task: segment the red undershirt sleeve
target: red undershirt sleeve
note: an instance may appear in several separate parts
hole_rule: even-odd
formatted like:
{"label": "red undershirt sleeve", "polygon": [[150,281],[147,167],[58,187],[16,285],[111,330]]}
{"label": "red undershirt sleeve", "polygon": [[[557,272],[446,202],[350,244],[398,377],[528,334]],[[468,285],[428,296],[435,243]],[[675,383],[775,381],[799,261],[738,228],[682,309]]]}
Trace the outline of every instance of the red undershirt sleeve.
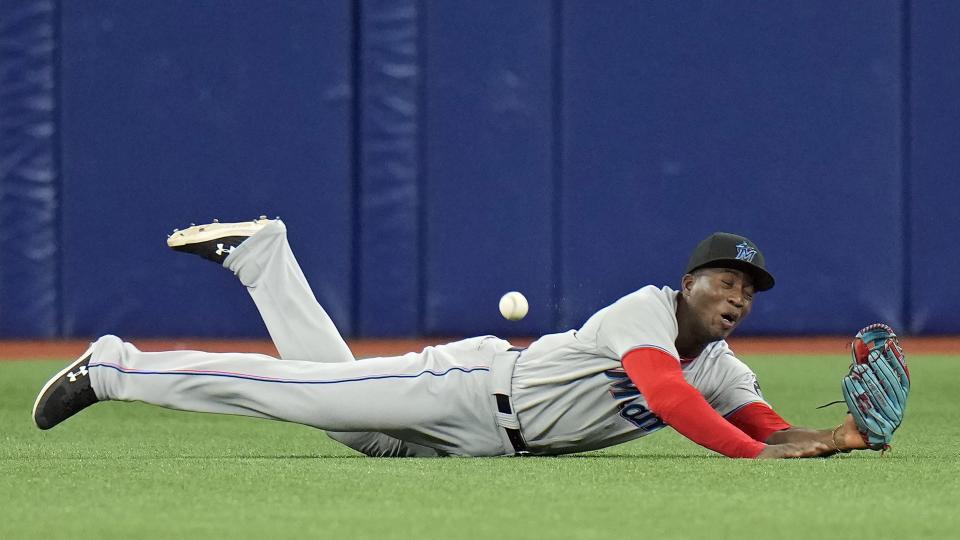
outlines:
{"label": "red undershirt sleeve", "polygon": [[698,391],[685,380],[677,360],[660,349],[652,348],[638,348],[628,352],[621,361],[631,380],[646,399],[649,409],[662,420],[684,436],[702,446],[729,457],[754,458],[765,448],[765,444],[752,438],[719,415]]}
{"label": "red undershirt sleeve", "polygon": [[727,420],[732,424],[757,441],[764,442],[775,432],[792,427],[770,407],[766,404],[761,402],[754,402],[744,406],[727,416]]}

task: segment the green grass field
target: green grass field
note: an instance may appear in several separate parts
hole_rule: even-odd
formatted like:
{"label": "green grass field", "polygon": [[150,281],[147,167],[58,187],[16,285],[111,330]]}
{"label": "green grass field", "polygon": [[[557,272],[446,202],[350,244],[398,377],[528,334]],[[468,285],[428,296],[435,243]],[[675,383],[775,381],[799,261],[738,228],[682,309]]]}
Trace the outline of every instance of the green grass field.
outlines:
{"label": "green grass field", "polygon": [[[956,421],[955,386],[960,377],[960,357],[911,356],[913,390],[905,421],[889,454],[862,452],[826,459],[773,461],[732,460],[714,455],[667,430],[630,444],[587,454],[554,458],[374,459],[356,455],[311,428],[262,420],[167,411],[141,404],[101,403],[47,433],[33,427],[29,413],[37,390],[64,362],[0,362],[0,517],[0,538],[403,538],[804,538],[956,538],[960,527],[956,509],[960,496],[960,424]],[[827,427],[837,423],[845,410],[840,406],[816,411],[815,406],[839,397],[838,382],[846,367],[845,357],[746,357],[761,379],[766,396],[780,413],[795,424]]]}

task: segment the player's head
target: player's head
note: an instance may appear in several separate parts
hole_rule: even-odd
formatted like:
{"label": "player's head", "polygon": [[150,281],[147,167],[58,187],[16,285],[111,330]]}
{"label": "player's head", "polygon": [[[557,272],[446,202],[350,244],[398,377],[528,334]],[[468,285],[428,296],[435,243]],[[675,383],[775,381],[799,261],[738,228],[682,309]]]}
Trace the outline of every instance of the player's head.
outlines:
{"label": "player's head", "polygon": [[766,270],[764,257],[754,242],[743,236],[722,232],[717,232],[712,234],[699,243],[693,251],[688,262],[686,273],[690,274],[701,268],[730,268],[739,270],[751,276],[756,291],[765,291],[771,289],[775,283],[773,276]]}
{"label": "player's head", "polygon": [[687,327],[703,340],[714,340],[726,338],[746,317],[752,308],[754,293],[767,290],[774,286],[774,278],[766,269],[763,255],[752,241],[742,236],[729,233],[718,232],[713,234],[698,244],[691,255],[681,283],[681,295],[691,317]]}

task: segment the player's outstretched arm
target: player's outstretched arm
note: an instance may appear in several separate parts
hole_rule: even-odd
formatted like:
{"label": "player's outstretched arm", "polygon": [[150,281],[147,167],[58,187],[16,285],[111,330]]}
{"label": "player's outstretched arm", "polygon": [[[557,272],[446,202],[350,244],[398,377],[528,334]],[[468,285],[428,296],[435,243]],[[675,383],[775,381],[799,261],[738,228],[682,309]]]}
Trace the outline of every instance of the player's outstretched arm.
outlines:
{"label": "player's outstretched arm", "polygon": [[805,458],[826,456],[835,453],[834,448],[820,441],[808,440],[810,441],[791,442],[779,444],[769,444],[755,457],[759,459]]}
{"label": "player's outstretched arm", "polygon": [[775,432],[769,436],[765,442],[769,445],[777,445],[793,443],[818,442],[828,445],[833,452],[848,452],[854,450],[868,449],[868,447],[858,430],[852,415],[847,414],[843,423],[833,429],[816,429],[793,426],[787,429]]}
{"label": "player's outstretched arm", "polygon": [[[830,455],[835,452],[834,448],[816,438],[808,436],[801,440],[774,444],[755,439],[722,417],[710,406],[702,395],[685,381],[678,362],[664,352],[654,349],[636,349],[627,354],[622,362],[628,375],[647,400],[650,410],[679,433],[700,445],[729,457],[744,458],[798,458]],[[771,417],[759,414],[752,417],[763,420]],[[781,421],[772,423],[780,427],[789,425]],[[764,431],[764,437],[768,437],[768,431]]]}

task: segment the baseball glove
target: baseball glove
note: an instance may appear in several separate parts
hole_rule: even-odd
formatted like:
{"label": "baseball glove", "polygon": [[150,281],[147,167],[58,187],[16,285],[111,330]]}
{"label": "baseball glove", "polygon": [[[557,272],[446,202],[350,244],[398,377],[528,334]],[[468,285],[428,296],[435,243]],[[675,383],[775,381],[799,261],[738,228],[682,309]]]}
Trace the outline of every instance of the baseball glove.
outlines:
{"label": "baseball glove", "polygon": [[910,376],[906,359],[897,337],[891,328],[885,324],[875,323],[866,327],[856,334],[851,345],[852,363],[849,371],[842,381],[843,396],[856,425],[867,446],[874,450],[888,449],[894,433],[901,424],[910,388]]}

